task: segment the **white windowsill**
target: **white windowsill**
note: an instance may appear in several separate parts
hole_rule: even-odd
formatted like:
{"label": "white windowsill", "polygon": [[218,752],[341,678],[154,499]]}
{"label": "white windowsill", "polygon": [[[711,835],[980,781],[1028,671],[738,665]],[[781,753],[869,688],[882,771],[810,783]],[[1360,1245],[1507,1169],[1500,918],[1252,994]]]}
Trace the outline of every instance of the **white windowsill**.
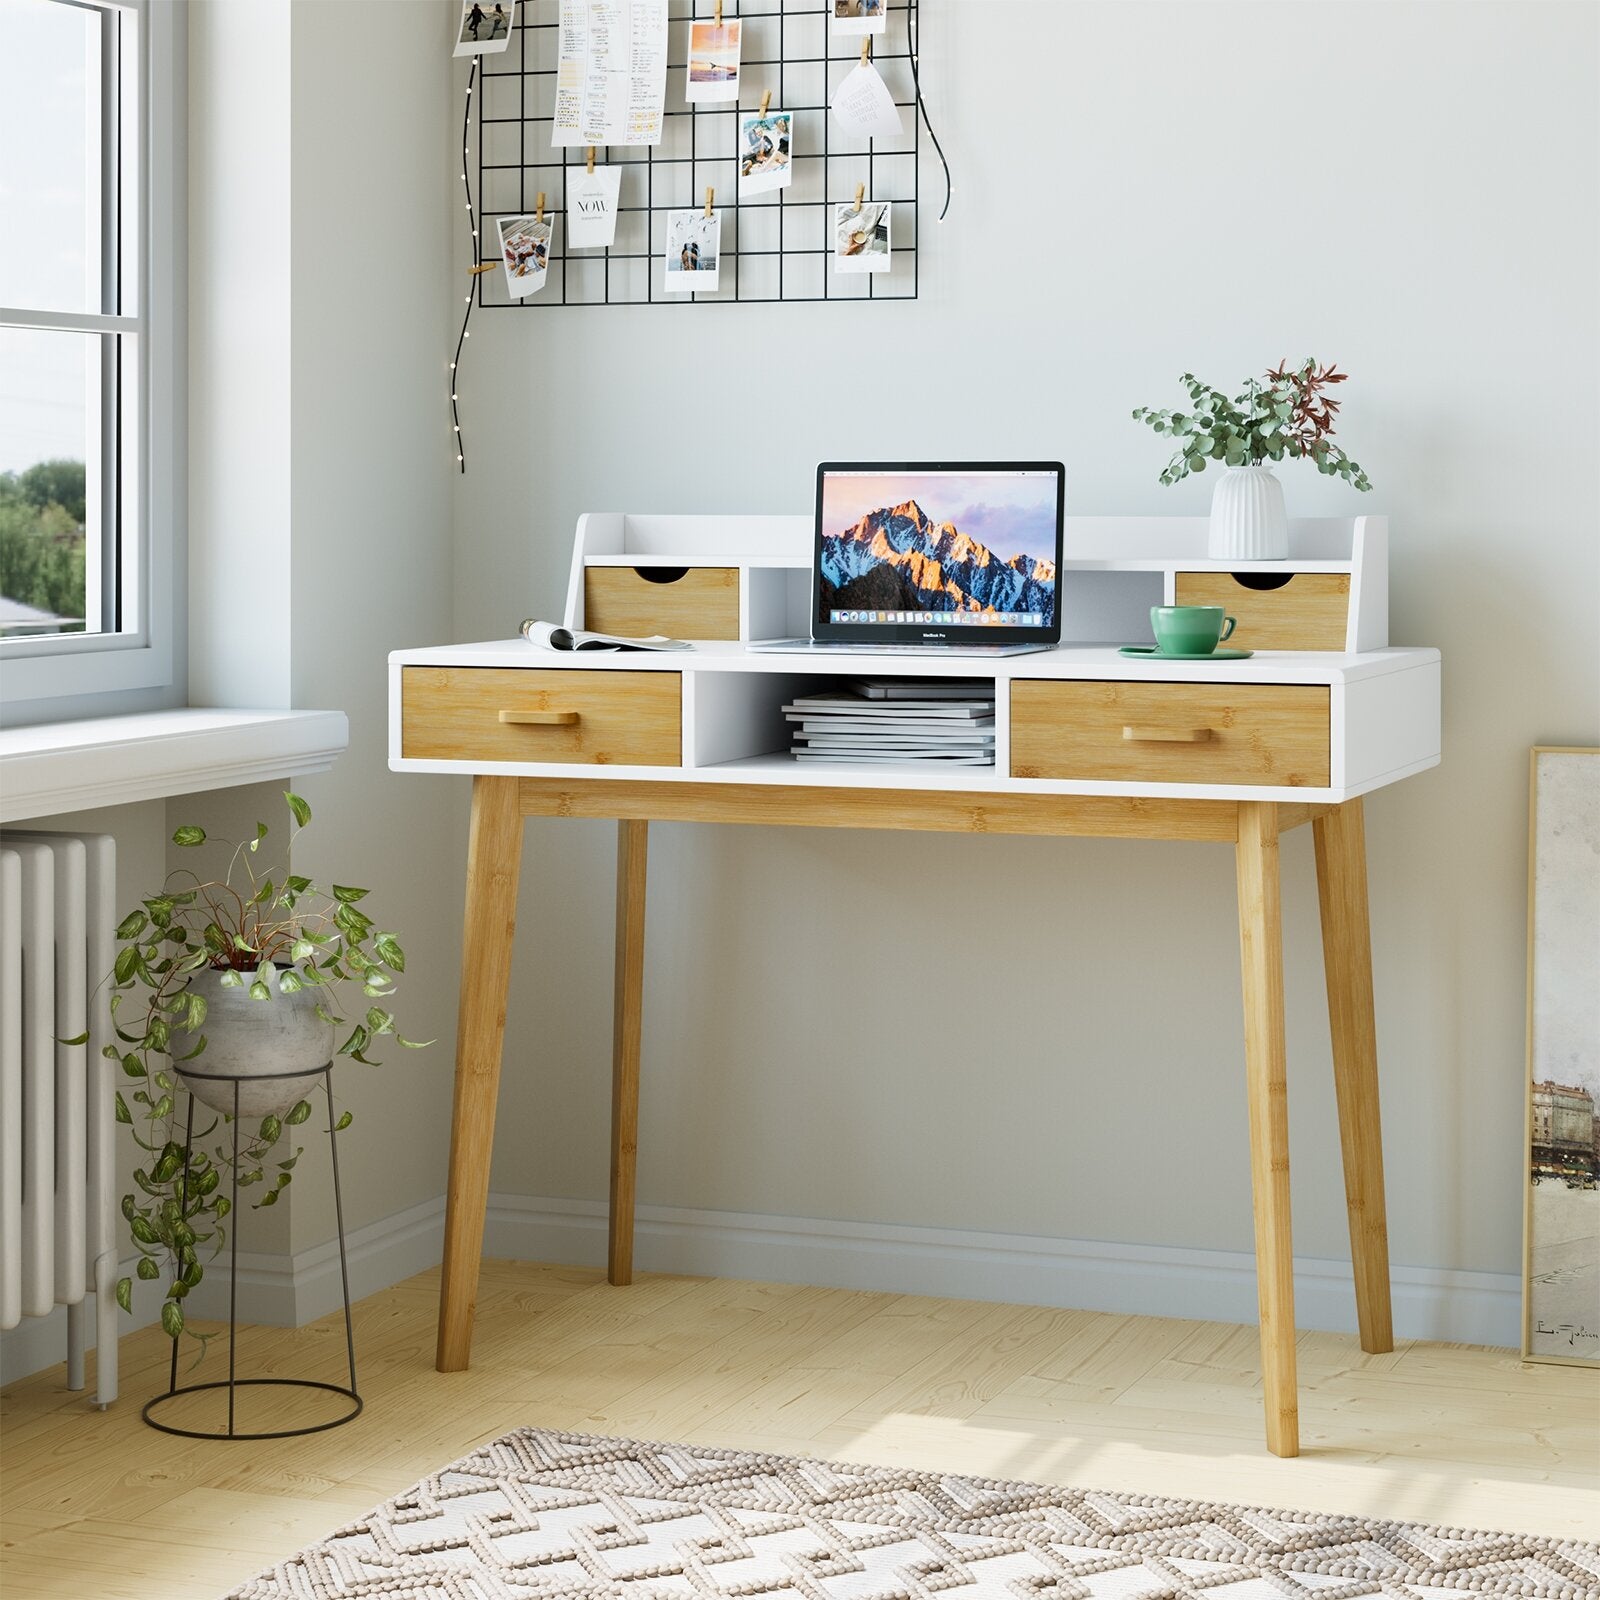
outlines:
{"label": "white windowsill", "polygon": [[302,775],[327,769],[348,745],[348,722],[341,711],[185,709],[0,730],[0,823]]}

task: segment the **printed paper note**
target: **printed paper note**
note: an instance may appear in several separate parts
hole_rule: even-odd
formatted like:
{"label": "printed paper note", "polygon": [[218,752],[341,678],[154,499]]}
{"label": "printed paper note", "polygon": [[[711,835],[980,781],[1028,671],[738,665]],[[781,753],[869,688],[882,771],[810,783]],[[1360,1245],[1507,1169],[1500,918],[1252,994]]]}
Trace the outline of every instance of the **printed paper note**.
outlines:
{"label": "printed paper note", "polygon": [[567,243],[570,248],[609,247],[614,241],[621,176],[620,166],[597,166],[593,172],[583,171],[569,177],[567,185]]}
{"label": "printed paper note", "polygon": [[661,138],[667,52],[667,0],[561,0],[558,40],[559,55],[552,139],[555,146],[658,144]]}
{"label": "printed paper note", "polygon": [[858,64],[841,82],[832,99],[832,109],[846,132],[868,138],[899,135],[903,131],[899,110],[879,73],[869,64]]}

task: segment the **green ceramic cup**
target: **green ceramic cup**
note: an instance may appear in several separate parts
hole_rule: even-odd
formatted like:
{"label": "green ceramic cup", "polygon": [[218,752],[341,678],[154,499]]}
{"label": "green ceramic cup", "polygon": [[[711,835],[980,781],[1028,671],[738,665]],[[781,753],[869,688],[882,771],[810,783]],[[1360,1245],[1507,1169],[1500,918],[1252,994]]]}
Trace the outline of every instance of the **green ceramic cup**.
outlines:
{"label": "green ceramic cup", "polygon": [[1150,608],[1151,624],[1157,645],[1165,654],[1209,654],[1230,637],[1236,626],[1236,618],[1226,613],[1222,606],[1159,606]]}

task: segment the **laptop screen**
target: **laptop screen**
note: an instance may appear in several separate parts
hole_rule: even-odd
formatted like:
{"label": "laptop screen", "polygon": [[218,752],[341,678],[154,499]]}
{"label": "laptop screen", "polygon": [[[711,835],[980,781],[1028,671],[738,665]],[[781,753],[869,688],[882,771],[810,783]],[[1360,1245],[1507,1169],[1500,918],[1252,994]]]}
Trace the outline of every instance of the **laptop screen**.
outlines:
{"label": "laptop screen", "polygon": [[871,638],[979,643],[1058,640],[1057,577],[1063,527],[1064,469],[1057,463],[877,466],[827,464],[819,469],[813,631],[817,638]]}

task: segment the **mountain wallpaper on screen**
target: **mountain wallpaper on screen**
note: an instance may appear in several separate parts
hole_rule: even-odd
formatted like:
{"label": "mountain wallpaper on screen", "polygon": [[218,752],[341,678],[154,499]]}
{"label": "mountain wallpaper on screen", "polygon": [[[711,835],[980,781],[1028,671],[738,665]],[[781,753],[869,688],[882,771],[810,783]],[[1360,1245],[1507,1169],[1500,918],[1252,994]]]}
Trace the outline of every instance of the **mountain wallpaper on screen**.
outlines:
{"label": "mountain wallpaper on screen", "polygon": [[935,524],[914,499],[901,504],[874,510],[842,533],[823,536],[819,606],[825,615],[831,608],[904,610],[1051,613],[1057,574],[1053,563],[1021,553],[1007,562],[948,522]]}

